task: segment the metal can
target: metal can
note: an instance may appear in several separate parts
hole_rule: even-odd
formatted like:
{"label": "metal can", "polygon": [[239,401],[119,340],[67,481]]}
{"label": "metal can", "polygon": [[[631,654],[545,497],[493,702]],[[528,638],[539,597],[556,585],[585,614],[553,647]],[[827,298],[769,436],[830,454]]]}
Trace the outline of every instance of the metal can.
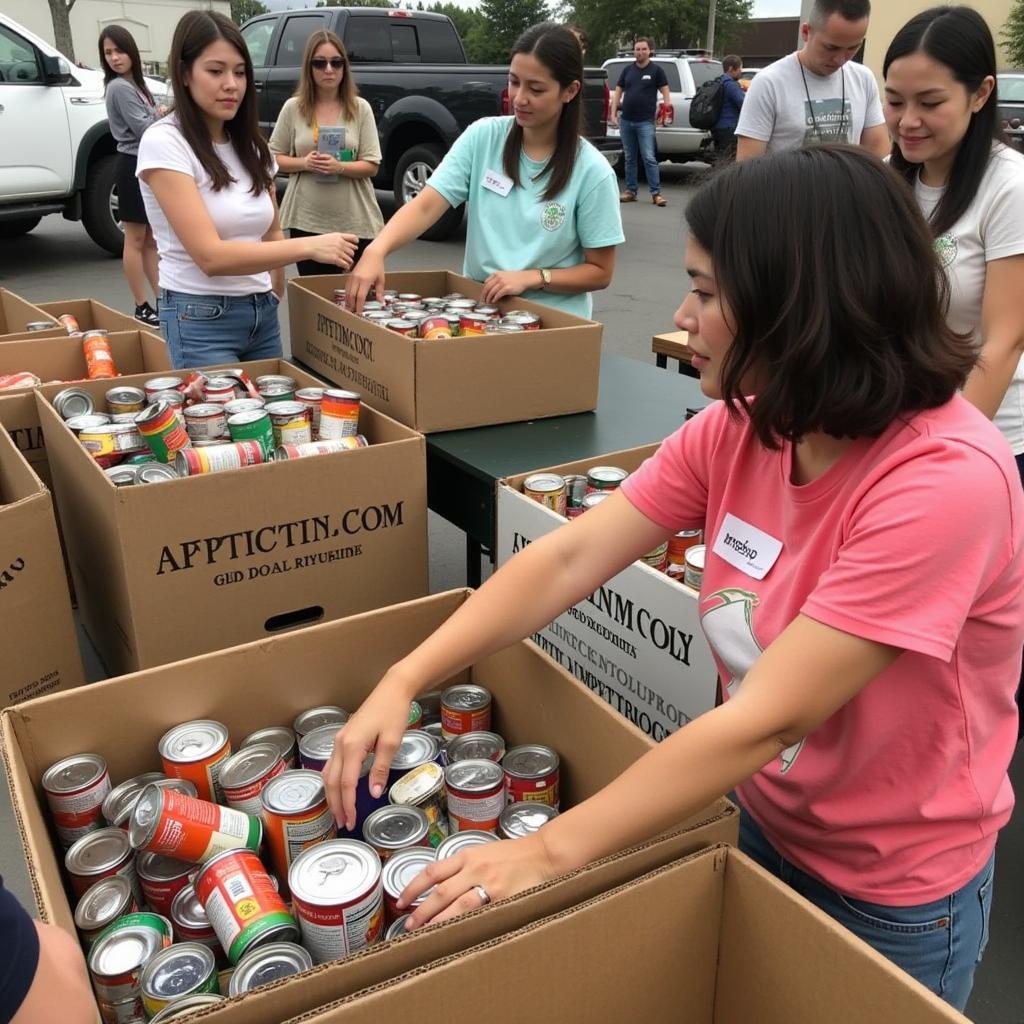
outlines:
{"label": "metal can", "polygon": [[668,541],[666,540],[650,551],[642,556],[641,561],[656,571],[666,571],[668,564]]}
{"label": "metal can", "polygon": [[295,735],[292,729],[286,726],[271,726],[256,731],[248,736],[241,742],[239,749],[258,744],[270,743],[277,747],[286,769],[295,769],[297,761],[297,745]]}
{"label": "metal can", "polygon": [[487,731],[477,732],[465,733],[455,737],[447,744],[445,751],[448,766],[460,761],[475,759],[483,759],[500,763],[506,752],[505,739],[496,733]]}
{"label": "metal can", "polygon": [[702,530],[682,530],[668,540],[668,561],[673,564],[684,565],[686,551],[693,547],[702,543]]}
{"label": "metal can", "polygon": [[629,475],[627,471],[619,467],[609,466],[595,466],[587,470],[587,493],[612,491],[618,488],[624,479]]}
{"label": "metal can", "polygon": [[330,454],[337,452],[353,450],[368,447],[369,443],[363,435],[358,434],[318,441],[301,445],[284,445],[277,448],[274,453],[274,460],[281,461]]}
{"label": "metal can", "polygon": [[429,847],[429,822],[424,811],[420,807],[408,806],[385,805],[372,812],[362,824],[362,835],[365,842],[376,851],[381,861],[385,862],[397,851],[410,847]]}
{"label": "metal can", "polygon": [[295,393],[295,387],[287,387],[280,385],[269,385],[260,389],[258,393],[265,401],[266,406],[280,402],[289,402],[294,401]]}
{"label": "metal can", "polygon": [[464,733],[490,730],[492,701],[490,692],[483,687],[471,684],[458,684],[447,688],[442,692],[441,715],[443,736],[447,740]]}
{"label": "metal can", "polygon": [[136,480],[136,484],[149,484],[174,479],[178,479],[178,475],[172,466],[159,463],[155,463],[139,467]]}
{"label": "metal can", "polygon": [[432,847],[437,847],[450,833],[445,802],[444,770],[435,762],[428,762],[415,767],[391,786],[388,792],[388,799],[391,804],[415,806],[423,810],[429,822],[429,842]]}
{"label": "metal can", "polygon": [[426,340],[448,339],[452,336],[448,319],[442,315],[433,315],[425,318],[420,322],[418,332],[420,337]]}
{"label": "metal can", "polygon": [[128,386],[118,386],[107,391],[105,397],[109,411],[113,413],[129,413],[142,411],[146,404],[146,396],[144,391],[140,388]]}
{"label": "metal can", "polygon": [[311,952],[316,963],[322,964],[348,956],[380,941],[384,930],[382,866],[376,851],[365,843],[350,839],[334,839],[304,852],[290,866],[288,881],[304,947]]}
{"label": "metal can", "polygon": [[213,952],[218,964],[227,964],[227,956],[217,936],[195,891],[194,885],[190,882],[174,898],[169,915],[177,938],[181,941],[198,942],[208,947]]}
{"label": "metal can", "polygon": [[64,327],[68,335],[81,333],[81,328],[78,320],[72,313],[65,313],[58,316],[57,320],[60,325]]}
{"label": "metal can", "polygon": [[231,471],[265,463],[265,454],[262,446],[259,442],[250,440],[228,443],[201,444],[197,447],[190,447],[176,453],[174,465],[175,471],[179,477],[184,477]]}
{"label": "metal can", "polygon": [[396,297],[396,302],[413,303],[418,303],[422,302],[422,297],[420,294],[409,292],[404,293],[398,293]]}
{"label": "metal can", "polygon": [[156,395],[165,391],[169,391],[182,392],[185,386],[184,382],[180,377],[172,375],[166,375],[149,379],[143,383],[143,389],[151,404]]}
{"label": "metal can", "polygon": [[409,337],[415,337],[417,333],[417,325],[414,321],[403,318],[391,318],[384,321],[383,326],[392,331],[401,335]]}
{"label": "metal can", "polygon": [[102,816],[109,825],[127,827],[127,817],[143,789],[148,784],[166,778],[161,772],[148,772],[131,778],[110,789],[104,798],[101,807]]}
{"label": "metal can", "polygon": [[335,725],[338,729],[347,722],[350,716],[347,711],[337,706],[329,705],[322,705],[305,710],[296,716],[293,722],[292,728],[296,737],[300,739],[309,732],[326,725]]}
{"label": "metal can", "polygon": [[435,690],[422,694],[418,695],[417,699],[421,707],[423,714],[423,721],[425,726],[433,722],[440,722],[441,690]]}
{"label": "metal can", "polygon": [[222,994],[206,993],[186,997],[171,1004],[151,1018],[149,1024],[167,1024],[167,1022],[177,1021],[189,1016],[200,1010],[226,1002],[226,997]]}
{"label": "metal can", "polygon": [[580,513],[586,511],[595,507],[611,495],[611,491],[596,491],[586,494],[580,506]]}
{"label": "metal can", "polygon": [[142,895],[136,871],[134,855],[128,837],[123,830],[111,826],[87,833],[74,843],[65,853],[64,864],[74,894],[80,899],[92,885],[103,878],[114,875],[120,875],[126,878],[132,886],[138,902],[142,903]]}
{"label": "metal can", "polygon": [[540,318],[536,315],[527,311],[515,310],[505,315],[501,318],[503,324],[519,326],[524,330],[533,331],[541,329],[542,324]]}
{"label": "metal can", "polygon": [[446,839],[436,850],[436,859],[441,860],[454,856],[466,849],[498,841],[499,837],[492,831],[485,831],[477,829],[460,830]]}
{"label": "metal can", "polygon": [[321,407],[320,439],[325,440],[356,435],[358,431],[358,423],[361,401],[358,393],[341,389],[331,388],[324,391]]}
{"label": "metal can", "polygon": [[328,724],[313,729],[301,737],[298,742],[299,761],[302,768],[319,772],[323,771],[333,751],[335,737],[340,730],[341,726],[334,724]]}
{"label": "metal can", "polygon": [[175,409],[166,402],[158,401],[139,414],[136,421],[139,430],[159,462],[171,464],[177,452],[191,446],[191,441]]}
{"label": "metal can", "polygon": [[410,707],[406,728],[407,731],[414,731],[421,728],[423,715],[422,709],[417,700],[411,700]]}
{"label": "metal can", "polygon": [[62,390],[56,394],[52,400],[53,406],[57,412],[65,421],[75,416],[92,414],[94,410],[94,402],[90,393],[81,387],[70,387]]}
{"label": "metal can", "polygon": [[224,406],[219,403],[204,402],[184,408],[183,414],[186,430],[193,441],[228,438],[228,431],[227,419]]}
{"label": "metal can", "polygon": [[0,391],[12,390],[29,389],[41,385],[42,379],[35,374],[25,371],[8,374],[0,374]]}
{"label": "metal can", "polygon": [[460,293],[451,293],[443,298],[445,299],[446,307],[463,312],[473,310],[477,305],[476,301],[465,296]]}
{"label": "metal can", "polygon": [[235,399],[220,406],[226,416],[231,416],[239,413],[257,411],[265,408],[265,401],[261,398],[246,397]]}
{"label": "metal can", "polygon": [[133,848],[160,853],[197,864],[205,863],[226,851],[243,848],[258,850],[262,839],[263,829],[261,820],[238,810],[151,785],[143,791],[134,807],[128,833]]}
{"label": "metal can", "polygon": [[523,483],[523,494],[532,500],[550,509],[560,515],[565,516],[567,508],[567,488],[564,478],[554,473],[538,473],[527,477]]}
{"label": "metal can", "polygon": [[45,793],[59,842],[65,850],[86,834],[103,827],[102,806],[112,787],[105,760],[98,754],[86,753],[66,757],[48,768],[42,776],[42,787]]}
{"label": "metal can", "polygon": [[223,792],[219,784],[219,773],[222,764],[232,752],[228,730],[222,723],[211,720],[195,720],[176,725],[161,737],[158,746],[164,772],[168,777],[185,778],[194,783],[199,798],[217,803],[223,803]]}
{"label": "metal can", "polygon": [[478,304],[475,308],[475,312],[488,317],[492,320],[501,317],[501,311],[499,307],[492,305]]}
{"label": "metal can", "polygon": [[305,404],[295,401],[277,402],[267,409],[272,425],[274,446],[311,443],[313,439],[312,413]]}
{"label": "metal can", "polygon": [[432,888],[423,893],[405,910],[398,910],[397,901],[405,887],[427,867],[435,862],[436,858],[435,850],[419,847],[398,851],[383,865],[382,876],[384,902],[387,920],[392,923],[422,903],[432,893]]}
{"label": "metal can", "polygon": [[54,330],[57,328],[58,324],[51,321],[34,321],[25,323],[25,331],[31,333],[43,331]]}
{"label": "metal can", "polygon": [[524,327],[516,323],[509,323],[502,321],[489,321],[486,326],[485,330],[485,334],[489,335],[496,334],[510,334],[519,333],[524,331]]}
{"label": "metal can", "polygon": [[333,290],[333,299],[335,305],[344,306],[346,297],[346,290],[343,288],[337,288]]}
{"label": "metal can", "polygon": [[255,378],[255,385],[258,390],[262,390],[267,387],[285,387],[294,391],[297,386],[296,380],[292,376],[277,374],[265,374]]}
{"label": "metal can", "polygon": [[82,433],[100,429],[111,422],[111,418],[106,414],[101,414],[93,413],[72,416],[65,421],[68,428],[78,436]]}
{"label": "metal can", "polygon": [[113,461],[108,457],[120,455],[115,446],[114,434],[112,429],[114,424],[108,422],[99,426],[80,430],[77,438],[89,454],[98,460],[106,458],[109,465]]}
{"label": "metal can", "polygon": [[207,946],[197,943],[178,943],[156,953],[143,968],[140,978],[140,987],[143,1004],[147,1015],[154,1016],[164,1008],[180,999],[194,994],[209,993],[220,994],[219,981],[214,954]]}
{"label": "metal can", "polygon": [[498,836],[503,839],[513,839],[522,838],[535,832],[559,813],[556,807],[536,801],[510,803],[504,810],[499,821]]}
{"label": "metal can", "polygon": [[233,998],[278,980],[298,974],[313,967],[313,959],[308,950],[293,942],[275,942],[252,950],[241,959],[231,977],[228,994]]}
{"label": "metal can", "polygon": [[683,583],[696,591],[701,589],[705,564],[705,558],[706,548],[704,544],[691,546],[685,553],[685,566]]}
{"label": "metal can", "polygon": [[293,941],[298,938],[298,930],[294,920],[256,853],[249,849],[226,851],[208,861],[197,875],[194,883],[196,893],[231,963],[236,964],[247,951],[270,942]]}
{"label": "metal can", "polygon": [[178,893],[190,883],[190,877],[194,871],[194,865],[189,862],[173,858],[158,853],[144,852],[136,857],[136,868],[145,901],[152,910],[169,918],[174,900]]}
{"label": "metal can", "polygon": [[75,926],[87,951],[98,936],[115,920],[127,914],[138,912],[139,906],[130,880],[122,875],[113,875],[99,880],[89,887],[78,901],[74,913]]}
{"label": "metal can", "polygon": [[319,437],[321,411],[324,389],[317,387],[309,387],[296,390],[295,401],[304,404],[310,411],[314,438]]}
{"label": "metal can", "polygon": [[403,776],[419,765],[431,762],[439,762],[440,746],[436,739],[420,729],[405,732],[400,743],[393,756],[390,768],[388,784],[389,788]]}
{"label": "metal can", "polygon": [[510,749],[502,761],[506,782],[507,800],[509,804],[521,802],[540,802],[559,809],[559,756],[554,750],[546,746],[533,744],[520,746]]}
{"label": "metal can", "polygon": [[239,393],[240,389],[236,378],[224,375],[208,378],[205,382],[203,390],[206,402],[224,404],[243,396]]}
{"label": "metal can", "polygon": [[236,442],[251,441],[258,442],[265,455],[264,461],[269,461],[275,444],[273,425],[268,409],[259,409],[232,414],[227,420],[227,427],[232,440]]}
{"label": "metal can", "polygon": [[265,785],[273,778],[285,770],[285,763],[276,744],[262,743],[240,748],[238,752],[232,754],[221,766],[220,783],[229,806],[258,818],[262,813],[262,803],[260,796]]}
{"label": "metal can", "polygon": [[582,503],[587,491],[587,480],[585,475],[574,474],[564,477],[566,488],[566,510],[564,514],[570,519],[574,518],[583,512]]}
{"label": "metal can", "polygon": [[486,333],[486,327],[490,320],[488,316],[470,311],[460,313],[459,329],[460,337],[473,336],[484,336]]}
{"label": "metal can", "polygon": [[406,923],[411,915],[406,913],[393,920],[388,926],[384,936],[384,941],[391,941],[402,937],[407,934]]}
{"label": "metal can", "polygon": [[505,776],[502,766],[494,761],[483,759],[468,759],[449,764],[444,773],[449,824],[452,834],[467,829],[489,832],[496,832],[501,812],[506,805]]}
{"label": "metal can", "polygon": [[272,867],[280,879],[287,880],[291,864],[304,850],[334,838],[337,831],[336,822],[328,807],[322,776],[313,770],[299,769],[281,773],[265,786],[261,795],[268,850]]}
{"label": "metal can", "polygon": [[156,914],[135,913],[121,918],[108,927],[94,942],[88,957],[88,965],[101,1015],[104,1024],[140,1024],[146,1019],[141,997],[140,981],[143,968],[156,954],[170,945],[172,937],[170,922]]}
{"label": "metal can", "polygon": [[89,380],[110,379],[118,376],[118,372],[114,363],[113,354],[108,333],[104,330],[92,330],[85,332],[82,336],[82,346],[87,368],[87,376]]}

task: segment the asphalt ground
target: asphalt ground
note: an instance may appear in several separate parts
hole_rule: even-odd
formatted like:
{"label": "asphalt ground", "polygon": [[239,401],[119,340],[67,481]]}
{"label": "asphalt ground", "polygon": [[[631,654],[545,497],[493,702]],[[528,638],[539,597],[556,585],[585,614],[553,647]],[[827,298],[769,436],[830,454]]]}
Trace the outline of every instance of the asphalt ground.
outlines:
{"label": "asphalt ground", "polygon": [[[654,334],[673,329],[672,316],[688,285],[682,270],[685,204],[706,169],[702,164],[662,165],[662,189],[669,206],[654,208],[642,183],[638,202],[622,206],[626,242],[620,249],[611,288],[594,296],[594,317],[604,324],[604,345],[611,351],[652,364],[651,339]],[[0,240],[0,285],[37,303],[90,297],[130,313],[133,304],[118,262],[93,245],[81,225],[50,215],[30,235],[14,240]],[[977,977],[967,1016],[981,1024],[1024,1024],[1024,835],[1019,811],[1000,836],[989,945]],[[465,585],[465,547],[462,533],[431,513],[429,527],[431,593]],[[0,870],[5,884],[29,907],[33,906],[21,847],[6,787],[0,788]],[[464,237],[462,232],[443,242],[415,242],[389,260],[389,270],[461,269]],[[89,679],[103,678],[103,669],[84,634],[80,635]],[[1012,772],[1017,789],[1024,783],[1024,757],[1018,753]],[[282,305],[281,322],[287,355],[289,350],[287,309]],[[386,217],[392,210],[391,195],[377,194]]]}

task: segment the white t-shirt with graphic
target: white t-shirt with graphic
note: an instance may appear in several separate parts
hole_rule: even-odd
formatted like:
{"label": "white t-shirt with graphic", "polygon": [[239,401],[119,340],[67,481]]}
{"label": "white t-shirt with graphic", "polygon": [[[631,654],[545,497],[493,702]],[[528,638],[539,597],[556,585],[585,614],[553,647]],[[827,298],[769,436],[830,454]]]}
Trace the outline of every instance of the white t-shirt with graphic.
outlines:
{"label": "white t-shirt with graphic", "polygon": [[[950,302],[947,320],[957,332],[972,334],[977,344],[982,344],[981,323],[987,264],[992,261],[1024,253],[1024,155],[997,142],[974,200],[952,229],[936,240],[936,247],[950,283]],[[1015,455],[1024,453],[1024,362],[1022,358],[995,418],[996,424],[1008,440]],[[918,179],[914,188],[919,205],[926,217],[931,216],[946,189],[926,186]]]}
{"label": "white t-shirt with graphic", "polygon": [[797,53],[793,53],[768,66],[753,79],[740,113],[736,134],[767,143],[767,152],[796,148],[808,142],[840,142],[859,143],[864,130],[885,123],[877,83],[871,71],[863,65],[851,61],[830,76],[819,76],[801,66]]}

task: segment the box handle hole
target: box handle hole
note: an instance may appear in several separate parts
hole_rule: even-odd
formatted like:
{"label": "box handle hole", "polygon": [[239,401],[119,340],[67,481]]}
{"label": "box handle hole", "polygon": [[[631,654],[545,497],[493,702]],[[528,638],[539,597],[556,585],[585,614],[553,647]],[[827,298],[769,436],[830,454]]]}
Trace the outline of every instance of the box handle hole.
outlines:
{"label": "box handle hole", "polygon": [[310,624],[323,619],[324,615],[323,606],[315,605],[271,617],[265,621],[265,631],[270,632],[276,632]]}

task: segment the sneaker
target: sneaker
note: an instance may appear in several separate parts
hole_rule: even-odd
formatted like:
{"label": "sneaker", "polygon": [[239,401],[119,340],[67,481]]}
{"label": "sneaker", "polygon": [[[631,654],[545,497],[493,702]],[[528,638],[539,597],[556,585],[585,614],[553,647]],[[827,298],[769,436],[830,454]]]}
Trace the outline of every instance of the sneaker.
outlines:
{"label": "sneaker", "polygon": [[141,322],[150,327],[159,327],[160,323],[158,314],[147,301],[135,307],[134,317]]}
{"label": "sneaker", "polygon": [[667,206],[667,202],[664,198],[660,193],[654,193],[652,196],[652,201],[654,205],[659,207],[663,207]]}
{"label": "sneaker", "polygon": [[625,190],[620,193],[620,203],[635,202],[637,198],[636,193],[628,190]]}

